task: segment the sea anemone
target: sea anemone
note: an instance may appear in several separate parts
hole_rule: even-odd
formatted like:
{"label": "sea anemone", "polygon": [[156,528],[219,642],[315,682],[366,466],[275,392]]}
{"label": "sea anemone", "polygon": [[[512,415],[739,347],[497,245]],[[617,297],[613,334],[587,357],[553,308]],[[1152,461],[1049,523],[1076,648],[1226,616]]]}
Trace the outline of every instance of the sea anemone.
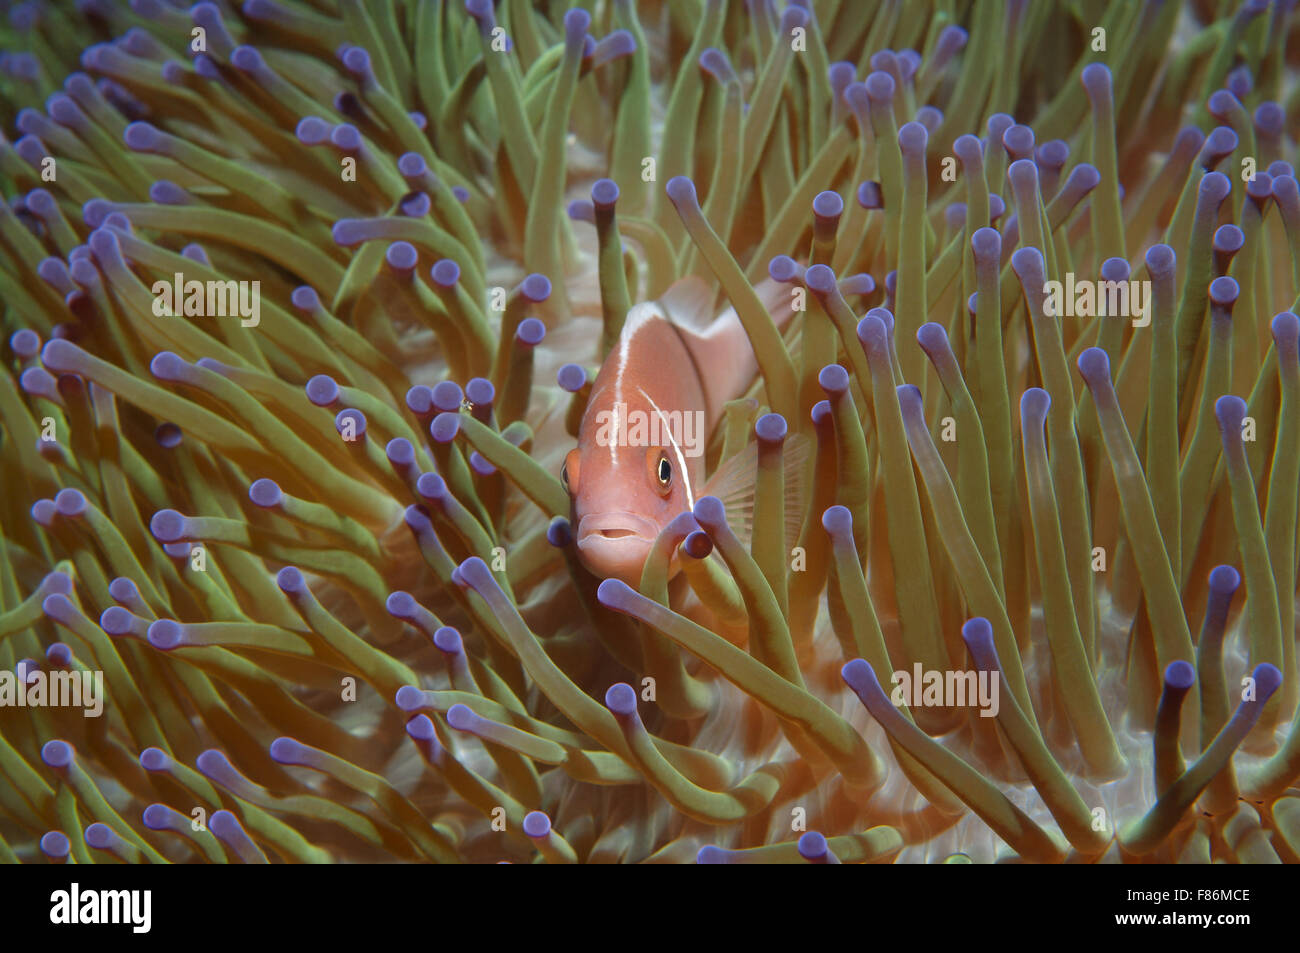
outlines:
{"label": "sea anemone", "polygon": [[[1300,18],[1293,2],[734,1],[646,2],[231,0],[180,8],[164,0],[26,1],[0,33],[0,181],[0,294],[7,347],[0,385],[0,668],[26,687],[65,673],[103,673],[103,716],[52,705],[0,706],[0,859],[253,862],[407,861],[490,862],[1296,861],[1300,856],[1300,721],[1297,717],[1297,492],[1300,476],[1300,197],[1295,176]],[[706,495],[660,533],[638,586],[593,576],[578,557],[561,470],[599,366],[630,309],[693,274],[745,325],[760,371],[708,444],[710,471],[756,445],[751,520]],[[796,312],[783,335],[758,289],[774,283]],[[939,690],[977,684],[1001,689],[983,708]]]}

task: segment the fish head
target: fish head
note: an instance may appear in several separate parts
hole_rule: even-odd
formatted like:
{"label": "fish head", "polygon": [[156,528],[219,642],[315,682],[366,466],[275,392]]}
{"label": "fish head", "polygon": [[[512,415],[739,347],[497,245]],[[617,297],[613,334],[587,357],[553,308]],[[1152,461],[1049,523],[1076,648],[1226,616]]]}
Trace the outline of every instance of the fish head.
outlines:
{"label": "fish head", "polygon": [[603,578],[617,578],[635,587],[639,584],[647,556],[660,531],[677,515],[691,508],[686,484],[691,475],[683,470],[679,456],[671,446],[624,446],[611,453],[609,447],[580,445],[568,453],[560,476],[572,500],[572,519],[580,561],[594,574]]}

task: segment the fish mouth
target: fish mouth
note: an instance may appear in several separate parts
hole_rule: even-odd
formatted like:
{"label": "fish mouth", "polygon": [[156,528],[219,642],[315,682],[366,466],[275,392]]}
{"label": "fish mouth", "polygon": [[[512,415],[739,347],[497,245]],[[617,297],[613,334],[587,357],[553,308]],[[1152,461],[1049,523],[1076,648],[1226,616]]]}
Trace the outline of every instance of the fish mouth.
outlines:
{"label": "fish mouth", "polygon": [[612,511],[585,515],[580,519],[577,536],[579,545],[599,541],[652,543],[657,537],[659,530],[658,526],[647,518],[628,511]]}

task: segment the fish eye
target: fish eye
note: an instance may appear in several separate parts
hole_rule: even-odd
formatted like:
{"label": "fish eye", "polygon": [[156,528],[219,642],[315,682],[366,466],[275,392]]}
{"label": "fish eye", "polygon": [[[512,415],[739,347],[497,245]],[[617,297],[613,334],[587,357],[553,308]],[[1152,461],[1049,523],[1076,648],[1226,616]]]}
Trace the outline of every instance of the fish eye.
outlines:
{"label": "fish eye", "polygon": [[656,475],[661,485],[665,487],[670,485],[672,478],[672,467],[667,458],[661,456],[656,470]]}
{"label": "fish eye", "polygon": [[559,475],[561,483],[565,491],[572,497],[577,495],[581,480],[580,451],[575,448],[566,455]]}

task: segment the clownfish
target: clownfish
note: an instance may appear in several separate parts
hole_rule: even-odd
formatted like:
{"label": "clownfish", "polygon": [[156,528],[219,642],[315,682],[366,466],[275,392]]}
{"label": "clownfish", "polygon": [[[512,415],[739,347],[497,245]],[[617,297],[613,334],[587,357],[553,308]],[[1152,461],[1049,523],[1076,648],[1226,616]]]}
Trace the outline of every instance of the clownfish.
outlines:
{"label": "clownfish", "polygon": [[[737,474],[736,467],[722,468],[706,484],[704,449],[728,402],[744,396],[758,370],[751,342],[733,307],[713,319],[711,289],[697,277],[678,280],[659,300],[635,304],[629,311],[616,346],[605,359],[592,385],[578,433],[578,446],[567,453],[560,476],[572,502],[571,516],[580,561],[595,575],[637,585],[650,548],[665,525],[726,482],[734,493],[736,480],[754,482],[753,467]],[[779,329],[788,322],[792,312],[790,290],[766,280],[755,289]]]}

